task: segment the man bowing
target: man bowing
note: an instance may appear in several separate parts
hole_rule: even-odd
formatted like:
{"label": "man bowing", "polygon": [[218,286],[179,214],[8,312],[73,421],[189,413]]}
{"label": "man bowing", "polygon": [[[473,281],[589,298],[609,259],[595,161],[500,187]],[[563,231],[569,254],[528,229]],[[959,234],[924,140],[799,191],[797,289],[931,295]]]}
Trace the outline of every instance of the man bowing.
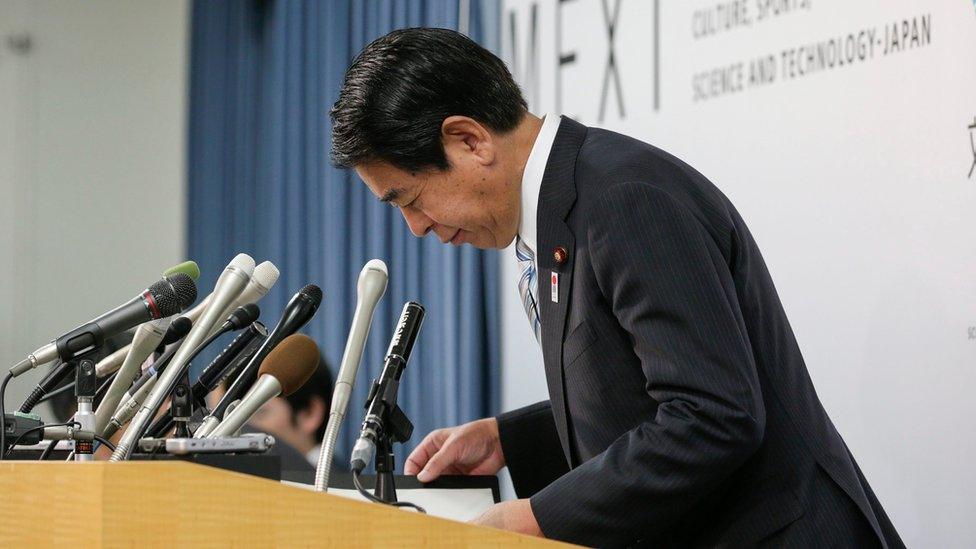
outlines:
{"label": "man bowing", "polygon": [[515,241],[518,286],[529,324],[543,350],[549,400],[496,417],[431,432],[408,458],[405,472],[427,482],[441,474],[494,474],[507,465],[520,499],[491,507],[476,523],[588,545],[723,546],[903,546],[895,530],[819,400],[758,247],[735,208],[711,182],[684,162],[646,143],[550,114],[540,119],[530,113],[518,87],[501,60],[459,33],[441,29],[408,29],[393,32],[369,44],[352,63],[332,113],[334,162],[354,168],[376,197],[398,208],[415,236],[433,233],[444,243],[503,249]]}

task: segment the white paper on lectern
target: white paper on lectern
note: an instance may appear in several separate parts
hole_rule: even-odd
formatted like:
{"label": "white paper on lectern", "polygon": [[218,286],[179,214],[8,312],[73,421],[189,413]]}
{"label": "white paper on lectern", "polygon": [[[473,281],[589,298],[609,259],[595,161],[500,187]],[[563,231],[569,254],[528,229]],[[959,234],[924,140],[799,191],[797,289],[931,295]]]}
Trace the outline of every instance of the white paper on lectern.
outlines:
{"label": "white paper on lectern", "polygon": [[[414,503],[424,508],[429,515],[460,521],[468,521],[476,518],[494,504],[494,497],[491,488],[479,488],[475,489],[461,488],[456,489],[430,488],[416,489],[398,488],[396,492],[399,500]],[[355,490],[332,488],[327,493],[361,501],[368,501]],[[286,481],[280,481],[284,484],[313,491],[314,485]]]}

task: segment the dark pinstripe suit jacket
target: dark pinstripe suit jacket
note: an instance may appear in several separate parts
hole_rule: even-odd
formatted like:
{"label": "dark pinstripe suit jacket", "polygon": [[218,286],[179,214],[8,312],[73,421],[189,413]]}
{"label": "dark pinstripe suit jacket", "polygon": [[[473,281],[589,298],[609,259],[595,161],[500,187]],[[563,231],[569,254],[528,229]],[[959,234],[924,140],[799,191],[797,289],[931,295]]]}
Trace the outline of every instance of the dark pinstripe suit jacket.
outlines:
{"label": "dark pinstripe suit jacket", "polygon": [[[755,241],[729,200],[701,174],[676,158],[649,145],[612,132],[586,127],[563,117],[545,172],[538,209],[539,300],[544,361],[550,400],[498,417],[503,450],[519,496],[527,497],[546,536],[587,545],[750,546],[902,545],[896,532],[819,401],[783,309]],[[569,252],[567,261],[557,264],[552,251],[559,245]],[[551,300],[551,272],[558,273],[558,301]]]}

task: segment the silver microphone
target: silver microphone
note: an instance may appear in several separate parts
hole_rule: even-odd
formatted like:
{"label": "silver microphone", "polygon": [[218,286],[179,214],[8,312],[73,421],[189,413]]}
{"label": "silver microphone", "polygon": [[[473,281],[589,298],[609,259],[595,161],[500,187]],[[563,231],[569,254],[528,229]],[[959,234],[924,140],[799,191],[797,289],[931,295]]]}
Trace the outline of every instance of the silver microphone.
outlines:
{"label": "silver microphone", "polygon": [[[251,275],[251,279],[243,291],[225,308],[221,317],[225,318],[237,307],[250,303],[256,303],[267,294],[279,278],[280,272],[272,262],[265,261],[255,267]],[[209,307],[213,294],[206,297],[197,305],[182,315],[188,318],[195,323]],[[215,325],[214,330],[219,329],[219,325]]]}
{"label": "silver microphone", "polygon": [[119,429],[132,419],[141,404],[149,393],[154,387],[157,379],[157,375],[153,374],[146,382],[133,393],[124,399],[121,404],[117,407],[101,435],[106,438],[110,438]]}
{"label": "silver microphone", "polygon": [[370,329],[375,307],[385,292],[388,280],[388,268],[382,260],[372,259],[362,268],[357,285],[357,303],[339,370],[333,395],[329,418],[316,468],[315,483],[315,491],[327,491],[329,477],[339,431],[346,412]]}
{"label": "silver microphone", "polygon": [[[272,288],[279,278],[280,272],[276,266],[270,261],[265,261],[255,267],[249,283],[236,299],[229,305],[225,309],[220,318],[225,318],[239,307],[249,304],[256,303],[262,299]],[[211,335],[215,332],[220,329],[220,325],[216,324],[212,330]]]}
{"label": "silver microphone", "polygon": [[218,279],[206,310],[188,333],[169,366],[158,379],[156,385],[142,404],[112,455],[110,461],[120,461],[126,459],[135,447],[139,438],[168,394],[183,375],[197,349],[207,338],[217,323],[223,319],[221,315],[228,305],[239,296],[249,282],[255,266],[254,260],[246,254],[238,254],[224,270]]}
{"label": "silver microphone", "polygon": [[102,435],[124,394],[136,376],[140,373],[142,364],[152,353],[163,339],[171,322],[173,317],[165,318],[142,324],[137,329],[127,354],[117,376],[113,379],[107,391],[95,412],[94,430],[96,434]]}
{"label": "silver microphone", "polygon": [[96,363],[96,373],[97,377],[102,378],[107,376],[117,371],[121,366],[129,352],[130,345],[125,345]]}

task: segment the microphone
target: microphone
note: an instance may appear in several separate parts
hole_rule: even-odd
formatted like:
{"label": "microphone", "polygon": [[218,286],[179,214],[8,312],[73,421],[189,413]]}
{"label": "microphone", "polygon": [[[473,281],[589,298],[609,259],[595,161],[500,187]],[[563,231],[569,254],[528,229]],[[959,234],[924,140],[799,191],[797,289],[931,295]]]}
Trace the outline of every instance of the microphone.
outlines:
{"label": "microphone", "polygon": [[202,438],[214,428],[224,416],[228,405],[242,395],[246,388],[251,385],[261,363],[276,346],[288,336],[294,334],[312,318],[322,302],[322,290],[313,284],[309,284],[293,296],[286,305],[278,323],[258,350],[227,390],[221,399],[194,434],[194,438]]}
{"label": "microphone", "polygon": [[[170,344],[180,340],[187,335],[192,327],[192,321],[185,316],[181,316],[172,320],[162,340],[156,348],[155,352],[162,352],[164,347]],[[117,371],[121,366],[129,352],[131,345],[126,345],[103,359],[96,364],[96,373],[98,377],[105,377]]]}
{"label": "microphone", "polygon": [[81,429],[71,426],[55,426],[53,427],[44,427],[41,432],[38,442],[44,439],[53,441],[68,440],[88,442],[93,442],[95,435],[93,431]]}
{"label": "microphone", "polygon": [[[172,349],[167,351],[136,380],[122,398],[122,404],[115,409],[102,434],[107,438],[111,436],[134,416],[138,407],[152,389],[178,349]],[[254,304],[248,304],[235,310],[218,329],[205,342],[201,344],[187,360],[187,364],[200,352],[215,340],[225,333],[239,329],[255,322],[260,313],[258,306]]]}
{"label": "microphone", "polygon": [[111,461],[127,459],[142,433],[165,398],[189,365],[190,359],[218,321],[222,312],[243,290],[250,281],[250,276],[254,269],[254,260],[246,254],[239,254],[228,265],[218,279],[208,307],[201,317],[197,320],[172,360],[171,366],[163,373],[135,416],[113,453]]}
{"label": "microphone", "polygon": [[99,361],[96,365],[96,375],[99,377],[105,377],[117,371],[121,365],[128,353],[129,345],[125,345]]}
{"label": "microphone", "polygon": [[239,368],[248,363],[258,349],[268,337],[268,332],[266,328],[261,322],[256,321],[243,331],[214,358],[212,362],[205,367],[192,389],[193,397],[199,407],[206,408],[205,397],[226,379],[236,374]]}
{"label": "microphone", "polygon": [[315,491],[327,491],[329,477],[337,439],[355,381],[356,375],[369,332],[376,305],[385,292],[388,279],[387,265],[382,260],[374,259],[366,263],[361,271],[357,285],[357,303],[333,393],[330,415],[316,468]]}
{"label": "microphone", "polygon": [[[408,302],[404,306],[386,356],[383,369],[379,380],[375,381],[367,401],[367,413],[361,428],[360,436],[354,446],[350,462],[352,472],[361,473],[368,463],[373,460],[380,435],[384,429],[391,430],[387,424],[389,415],[399,409],[396,402],[397,391],[400,379],[409,359],[415,342],[419,334],[425,313],[424,307],[417,302]],[[405,430],[413,431],[408,421],[399,425],[410,428]],[[400,432],[405,441],[410,436],[409,432]]]}
{"label": "microphone", "polygon": [[279,278],[280,272],[274,264],[269,261],[265,261],[255,267],[253,274],[249,283],[241,293],[225,310],[224,314],[227,315],[233,310],[241,306],[258,302],[269,292]]}
{"label": "microphone", "polygon": [[[172,321],[161,343],[156,347],[156,352],[162,354],[157,361],[150,365],[149,369],[161,364],[160,370],[175,352],[175,348],[166,354],[165,347],[170,344],[180,340],[187,334],[192,326],[192,322],[186,317],[180,316]],[[96,376],[101,377],[109,377],[99,386],[95,400],[96,404],[101,401],[109,387],[116,377],[111,374],[117,370],[124,359],[128,347],[117,351],[96,365]],[[73,390],[75,382],[71,381],[55,391],[47,393],[37,401],[35,405],[45,401],[62,392]],[[118,362],[112,366],[113,371],[101,373],[98,369],[105,361],[111,359],[114,355],[119,355]],[[56,386],[58,382],[53,382],[52,386]],[[123,399],[127,398],[129,393],[127,392]],[[165,356],[166,360],[162,361]]]}
{"label": "microphone", "polygon": [[176,314],[192,303],[197,297],[196,285],[190,277],[184,273],[178,273],[168,277],[162,278],[130,301],[74,329],[36,350],[10,370],[11,376],[16,377],[31,369],[59,358],[64,362],[68,362],[75,358],[101,346],[106,338],[112,337],[139,324]]}
{"label": "microphone", "polygon": [[168,317],[140,325],[136,331],[128,352],[121,367],[108,388],[95,412],[94,431],[98,434],[102,434],[111,417],[121,400],[124,393],[141,371],[141,365],[153,352],[165,336],[173,319]]}
{"label": "microphone", "polygon": [[165,347],[171,344],[181,340],[188,334],[192,327],[192,321],[184,316],[180,316],[173,319],[162,340],[154,351],[160,353],[165,351]]}
{"label": "microphone", "polygon": [[[129,346],[127,345],[105,358],[96,365],[96,370],[99,377],[103,377],[115,371],[119,368],[128,352]],[[194,261],[188,261],[165,270],[164,275],[168,275],[172,273],[182,272],[188,275],[196,281],[200,275],[200,269]],[[197,321],[209,303],[210,296],[208,296],[189,311],[183,314],[191,323]],[[171,343],[176,340],[167,341],[168,337],[159,345],[165,345]],[[227,315],[235,306],[226,311]],[[187,332],[189,331],[190,325],[187,325]],[[257,274],[257,268],[255,268],[255,277]]]}
{"label": "microphone", "polygon": [[163,276],[169,276],[181,272],[188,275],[196,282],[199,278],[201,273],[196,262],[192,261],[186,261],[169,268],[163,272]]}
{"label": "microphone", "polygon": [[209,433],[206,438],[214,438],[232,436],[267,402],[280,394],[289,395],[303,386],[313,374],[319,363],[319,350],[317,344],[310,338],[302,334],[293,334],[284,339],[266,358],[261,365],[258,378],[247,394],[233,410],[227,413],[222,422]]}
{"label": "microphone", "polygon": [[[270,261],[265,261],[255,267],[251,275],[251,279],[243,291],[225,309],[225,315],[240,305],[257,302],[267,294],[279,278],[280,273],[276,266]],[[196,322],[209,305],[212,296],[207,296],[203,301],[184,315]]]}
{"label": "microphone", "polygon": [[[269,334],[263,324],[255,320],[244,330],[207,365],[191,388],[190,393],[194,404],[201,410],[206,410],[206,396],[220,384],[225,378],[235,374],[237,370],[249,360]],[[174,425],[174,419],[171,407],[167,413],[156,420],[146,432],[146,436],[154,438],[163,437]],[[244,307],[258,307],[254,303]]]}

